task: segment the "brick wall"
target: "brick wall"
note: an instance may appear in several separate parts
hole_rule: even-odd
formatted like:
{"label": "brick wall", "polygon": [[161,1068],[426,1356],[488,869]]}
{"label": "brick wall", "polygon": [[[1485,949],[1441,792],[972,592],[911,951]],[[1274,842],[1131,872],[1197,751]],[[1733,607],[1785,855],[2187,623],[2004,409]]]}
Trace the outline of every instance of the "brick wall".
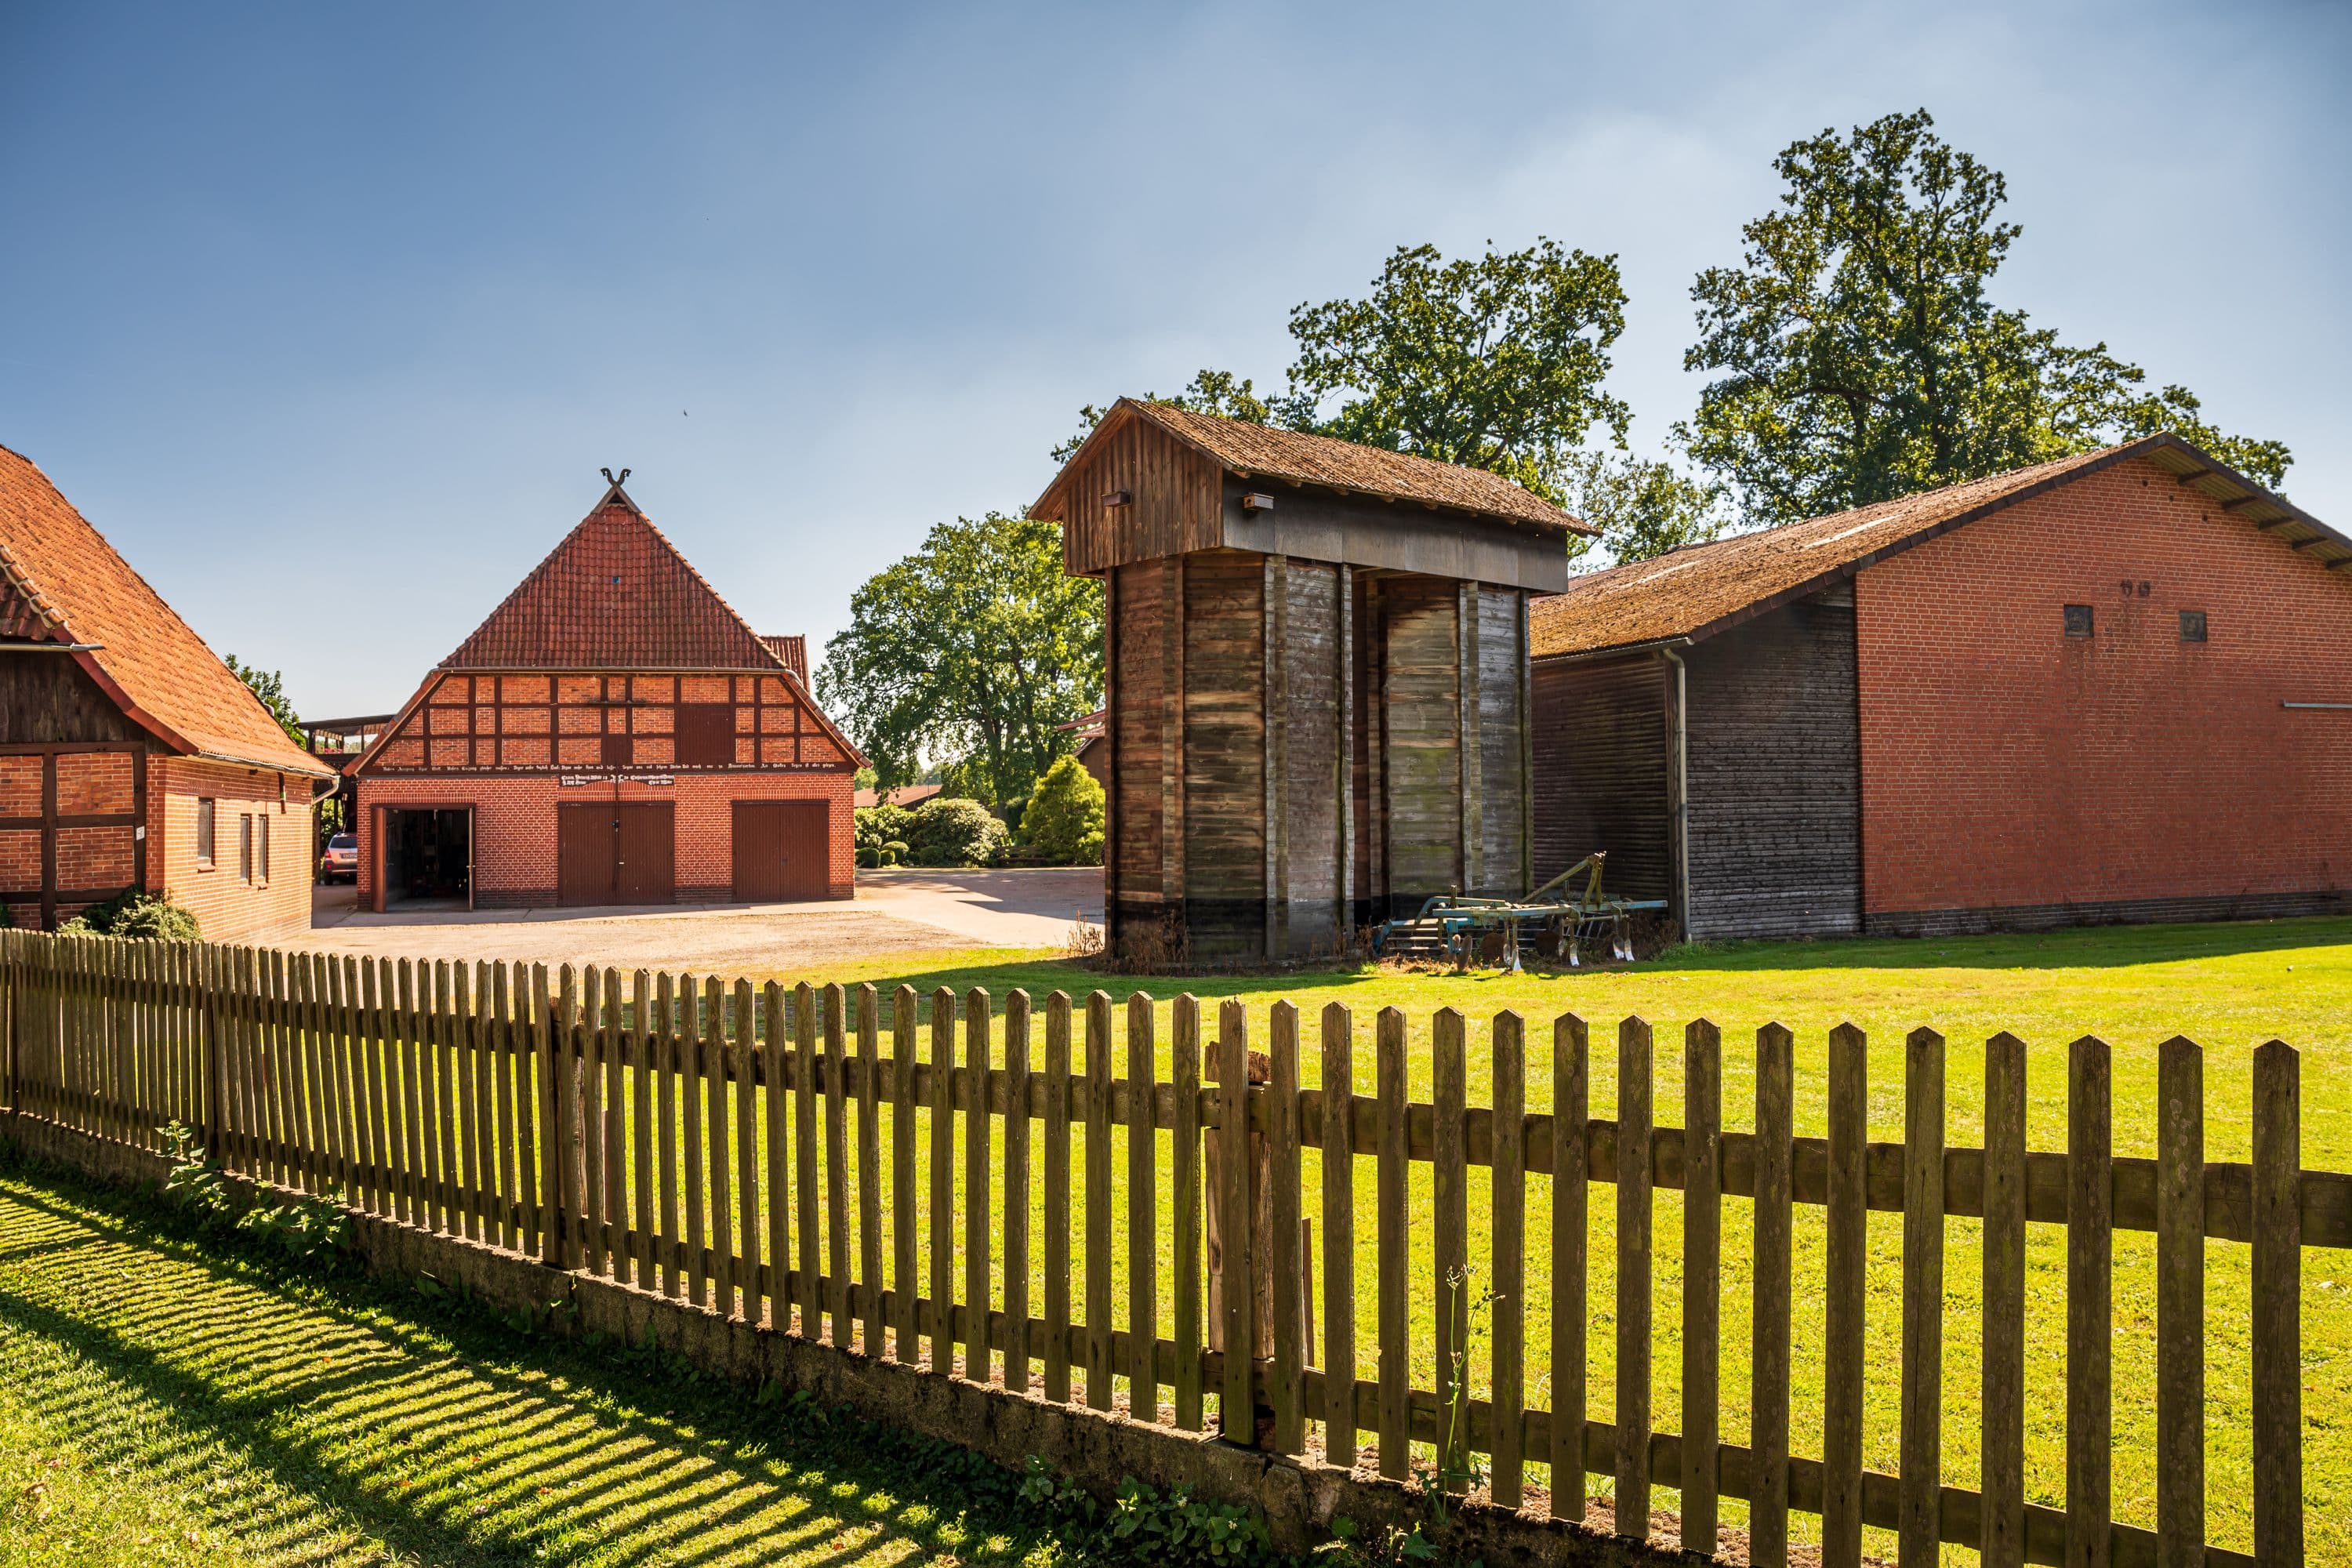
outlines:
{"label": "brick wall", "polygon": [[[1866,569],[1857,578],[1865,928],[1921,932],[2096,919],[2215,918],[2337,907],[2352,878],[2352,710],[2284,710],[2283,701],[2352,702],[2352,583],[2184,489],[2154,464],[2135,460],[2058,488]],[[2092,606],[2094,636],[2064,637],[2063,605]],[[2206,612],[2209,641],[2181,641],[2180,611]]]}
{"label": "brick wall", "polygon": [[[188,758],[152,756],[149,765],[150,880],[166,899],[194,912],[207,941],[236,942],[264,940],[309,928],[315,847],[309,801],[313,783],[308,778]],[[239,876],[239,817],[248,815],[268,825],[270,877],[247,882]],[[202,797],[215,801],[215,856],[208,869],[197,864],[197,802]]]}
{"label": "brick wall", "polygon": [[474,894],[478,907],[545,906],[556,901],[558,805],[616,799],[671,803],[675,807],[675,877],[680,900],[726,900],[732,891],[732,804],[739,800],[821,800],[829,803],[830,896],[844,899],[855,896],[853,773],[845,768],[837,772],[679,773],[669,786],[628,783],[565,787],[553,775],[368,776],[359,780],[362,907],[373,904],[376,862],[373,808],[379,805],[472,806],[474,813]]}

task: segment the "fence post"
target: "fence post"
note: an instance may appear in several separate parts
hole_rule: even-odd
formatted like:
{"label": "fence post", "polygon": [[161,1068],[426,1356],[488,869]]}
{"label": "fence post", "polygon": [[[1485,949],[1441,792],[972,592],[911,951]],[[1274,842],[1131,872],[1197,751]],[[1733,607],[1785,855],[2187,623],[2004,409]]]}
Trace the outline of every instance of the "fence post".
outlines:
{"label": "fence post", "polygon": [[1206,1268],[1210,1295],[1208,1318],[1212,1348],[1225,1355],[1221,1396],[1221,1436],[1231,1442],[1255,1446],[1262,1418],[1270,1430],[1272,1409],[1260,1413],[1255,1399],[1254,1362],[1271,1359],[1273,1352],[1271,1247],[1267,1242],[1267,1140],[1249,1128],[1247,1087],[1271,1081],[1271,1058],[1248,1049],[1245,1015],[1241,1002],[1229,1000],[1221,1005],[1219,1037],[1210,1061],[1210,1078],[1219,1085],[1217,1134],[1207,1141]]}
{"label": "fence post", "polygon": [[205,1095],[201,1133],[204,1147],[215,1159],[222,1159],[221,1134],[222,1109],[226,1100],[226,1068],[221,1050],[215,964],[211,961],[215,950],[208,946],[197,948],[194,970],[202,997],[200,1047],[201,1079]]}
{"label": "fence post", "polygon": [[538,1091],[541,1170],[541,1262],[550,1268],[563,1268],[569,1216],[561,1181],[565,1165],[567,1131],[560,1117],[562,1046],[568,1046],[569,1026],[576,996],[576,981],[569,964],[562,969],[565,1002],[560,1012],[550,1005],[544,964],[533,964],[530,1013],[536,1026],[530,1032],[539,1044]]}

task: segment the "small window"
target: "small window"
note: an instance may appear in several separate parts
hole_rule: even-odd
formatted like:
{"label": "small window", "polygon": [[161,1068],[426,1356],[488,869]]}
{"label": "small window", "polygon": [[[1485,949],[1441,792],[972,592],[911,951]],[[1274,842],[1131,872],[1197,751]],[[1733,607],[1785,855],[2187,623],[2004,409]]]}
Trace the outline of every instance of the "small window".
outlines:
{"label": "small window", "polygon": [[2183,643],[2205,643],[2208,639],[2207,612],[2200,610],[2181,610],[2179,614],[2179,637]]}
{"label": "small window", "polygon": [[254,879],[255,865],[254,816],[248,813],[239,815],[239,880],[250,883]]}
{"label": "small window", "polygon": [[197,867],[201,869],[210,869],[214,867],[215,852],[215,802],[209,798],[200,798],[196,805],[195,851]]}
{"label": "small window", "polygon": [[2093,636],[2094,618],[2092,606],[2085,605],[2068,605],[2063,607],[2063,620],[2064,635],[2069,637],[2087,638]]}
{"label": "small window", "polygon": [[631,735],[618,733],[607,733],[602,736],[602,761],[604,765],[614,767],[627,767],[633,763],[633,743]]}
{"label": "small window", "polygon": [[257,816],[257,876],[260,882],[268,883],[270,876],[270,824],[268,815]]}

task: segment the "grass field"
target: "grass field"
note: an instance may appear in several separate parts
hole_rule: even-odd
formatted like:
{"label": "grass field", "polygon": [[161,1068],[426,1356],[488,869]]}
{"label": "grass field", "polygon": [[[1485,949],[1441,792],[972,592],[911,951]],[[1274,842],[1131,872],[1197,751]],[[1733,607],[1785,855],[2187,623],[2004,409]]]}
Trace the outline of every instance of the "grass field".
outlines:
{"label": "grass field", "polygon": [[[1948,1038],[1948,1142],[1964,1146],[1980,1138],[1983,1039],[2005,1028],[2029,1043],[2031,1148],[2063,1150],[2067,1042],[2095,1033],[2114,1047],[2116,1153],[2154,1154],[2156,1047],[2178,1032],[2206,1047],[2207,1158],[2248,1159],[2251,1050],[2274,1036],[2303,1052],[2303,1145],[2306,1167],[2352,1171],[2352,921],[2315,920],[2223,925],[2120,928],[1948,941],[1759,944],[1679,951],[1639,966],[1559,975],[1404,973],[1377,970],[1133,980],[1034,952],[919,955],[777,978],[991,991],[1147,993],[1160,1002],[1163,1064],[1167,1000],[1181,993],[1244,1000],[1260,1046],[1270,1004],[1287,997],[1308,1020],[1335,999],[1355,1009],[1359,1092],[1370,1092],[1373,1014],[1395,1005],[1410,1019],[1416,1099],[1429,1097],[1427,1032],[1434,1010],[1454,1005],[1471,1016],[1470,1100],[1487,1099],[1487,1019],[1506,1008],[1527,1016],[1531,1054],[1548,1049],[1550,1019],[1572,1010],[1592,1026],[1592,1114],[1614,1114],[1616,1024],[1637,1014],[1656,1026],[1656,1110],[1661,1125],[1680,1121],[1682,1026],[1706,1016],[1724,1030],[1726,1127],[1752,1124],[1754,1028],[1775,1019],[1797,1031],[1798,1131],[1823,1131],[1825,1034],[1844,1020],[1870,1032],[1872,1139],[1902,1139],[1902,1037],[1930,1026]],[[2306,1253],[2304,1306],[2307,1502],[2313,1562],[2352,1563],[2352,1536],[2329,1524],[2352,1515],[2352,1253]],[[2209,1536],[2250,1550],[2246,1247],[2216,1241],[2208,1247]],[[2154,1525],[2154,1237],[2118,1236],[2115,1283],[2115,1509],[2119,1519]],[[2063,1229],[2033,1226],[2028,1247],[2028,1497],[2058,1505],[2063,1491],[2064,1287]],[[1955,1217],[1947,1235],[1945,1484],[1975,1484],[1979,1226]],[[1865,1463],[1893,1472],[1898,1436],[1900,1215],[1872,1215]],[[1744,1205],[1726,1204],[1721,1340],[1725,1439],[1746,1440],[1749,1270]],[[1679,1194],[1661,1192],[1656,1204],[1655,1412],[1661,1427],[1679,1425]],[[1613,1205],[1601,1194],[1591,1204],[1592,1414],[1606,1420],[1613,1405]],[[1794,1371],[1795,1451],[1819,1453],[1822,1364],[1800,1310]],[[1417,1384],[1429,1386],[1428,1167],[1415,1166]],[[1799,1211],[1795,1298],[1818,1301],[1822,1278],[1822,1211]],[[1538,1190],[1528,1217],[1530,1282],[1546,1278],[1549,1203]],[[1484,1264],[1485,1172],[1472,1172],[1473,1263]],[[1359,1257],[1359,1325],[1373,1323],[1370,1244]],[[1531,1289],[1528,1344],[1547,1343],[1549,1301]],[[1370,1171],[1359,1168],[1359,1226],[1369,1239]],[[1549,1110],[1549,1073],[1530,1071],[1529,1109]],[[1530,1402],[1549,1401],[1539,1353],[1529,1370]],[[1311,1151],[1306,1174],[1310,1215],[1318,1184]]]}
{"label": "grass field", "polygon": [[488,1327],[391,1285],[291,1279],[190,1246],[132,1203],[76,1185],[0,1171],[0,1565],[14,1568],[245,1564],[787,1563],[830,1568],[1024,1556],[1037,1542],[941,1477],[821,1434],[787,1436],[788,1423],[714,1384],[649,1378],[622,1357]]}

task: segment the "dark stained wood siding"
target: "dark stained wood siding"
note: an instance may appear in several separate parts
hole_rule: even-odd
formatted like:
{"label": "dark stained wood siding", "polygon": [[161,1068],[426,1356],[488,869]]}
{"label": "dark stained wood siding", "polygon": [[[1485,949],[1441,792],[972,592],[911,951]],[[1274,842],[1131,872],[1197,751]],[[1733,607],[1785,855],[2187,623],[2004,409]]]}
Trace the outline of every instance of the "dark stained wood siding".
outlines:
{"label": "dark stained wood siding", "polygon": [[71,655],[62,653],[0,651],[0,744],[45,745],[80,742],[133,742],[152,740],[149,732],[127,717]]}
{"label": "dark stained wood siding", "polygon": [[1385,828],[1390,900],[1400,910],[1461,886],[1465,790],[1459,662],[1463,649],[1459,584],[1441,578],[1400,577],[1384,581],[1386,691],[1384,721],[1387,806]]}
{"label": "dark stained wood siding", "polygon": [[1276,644],[1281,664],[1276,711],[1284,773],[1280,881],[1289,954],[1331,950],[1338,934],[1337,902],[1340,895],[1339,848],[1340,663],[1344,652],[1339,638],[1338,569],[1293,560],[1279,565],[1284,610]]}
{"label": "dark stained wood siding", "polygon": [[1260,956],[1265,943],[1266,884],[1266,749],[1263,711],[1265,663],[1265,563],[1262,557],[1229,552],[1203,552],[1184,557],[1183,677],[1183,900],[1194,957],[1214,960]]}
{"label": "dark stained wood siding", "polygon": [[1596,849],[1609,852],[1604,886],[1611,892],[1643,899],[1672,897],[1669,723],[1672,667],[1653,654],[1605,661],[1537,660],[1530,674],[1536,879],[1541,884]]}
{"label": "dark stained wood siding", "polygon": [[1831,593],[1780,609],[1683,650],[1687,667],[1689,932],[1701,939],[1854,934],[1860,928],[1860,759],[1853,589],[1843,584]]}
{"label": "dark stained wood siding", "polygon": [[1172,762],[1164,711],[1169,689],[1171,595],[1181,562],[1165,558],[1120,566],[1109,574],[1111,676],[1105,742],[1117,763],[1109,786],[1112,838],[1106,850],[1106,897],[1109,935],[1116,940],[1130,921],[1157,922],[1166,904],[1163,824],[1164,769]]}
{"label": "dark stained wood siding", "polygon": [[1517,896],[1527,892],[1525,855],[1527,825],[1522,767],[1523,715],[1520,711],[1525,595],[1518,590],[1481,587],[1476,595],[1478,671],[1479,853],[1474,891],[1484,895]]}
{"label": "dark stained wood siding", "polygon": [[[1062,505],[1066,570],[1076,575],[1095,574],[1115,565],[1215,547],[1221,541],[1221,468],[1199,453],[1138,419],[1111,433],[1069,478]],[[1103,499],[1122,490],[1130,498],[1126,506],[1107,508]]]}

